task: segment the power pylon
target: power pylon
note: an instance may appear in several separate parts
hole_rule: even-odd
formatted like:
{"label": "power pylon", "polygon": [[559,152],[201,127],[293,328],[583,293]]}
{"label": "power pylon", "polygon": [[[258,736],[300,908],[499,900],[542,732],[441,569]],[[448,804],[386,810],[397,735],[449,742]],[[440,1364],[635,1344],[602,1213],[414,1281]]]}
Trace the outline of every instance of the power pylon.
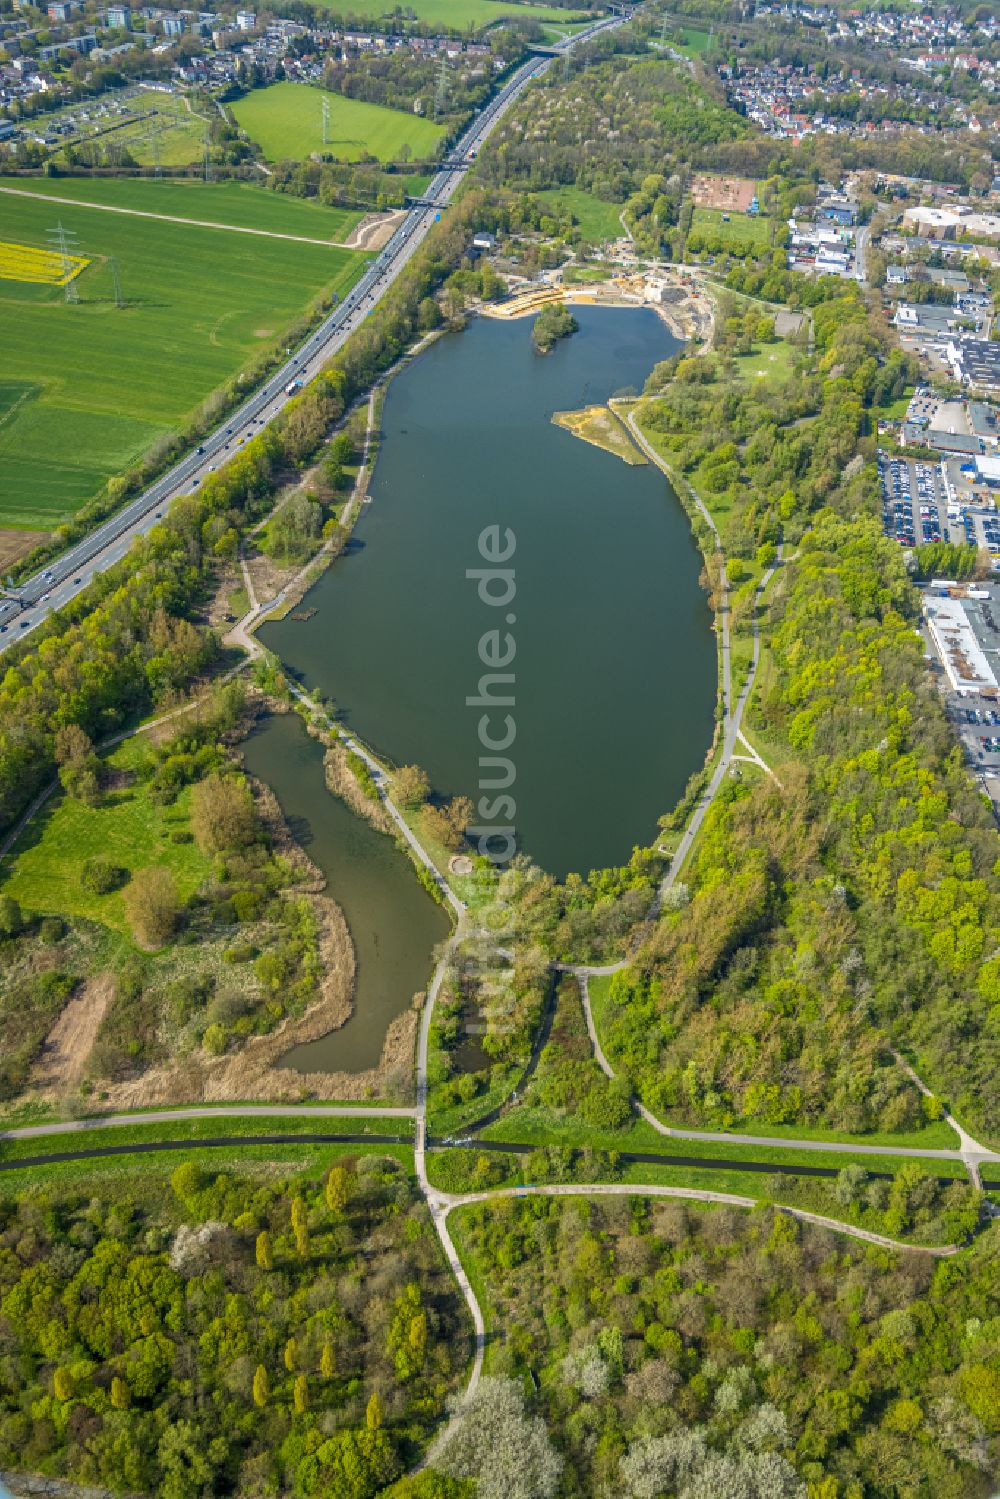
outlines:
{"label": "power pylon", "polygon": [[109,265],[111,272],[113,282],[114,296],[116,308],[122,309],[125,305],[121,282],[119,268],[116,257],[112,256],[109,260]]}
{"label": "power pylon", "polygon": [[330,110],[330,101],[327,95],[323,94],[321,100],[322,122],[322,139],[325,147],[329,142]]}
{"label": "power pylon", "polygon": [[72,253],[77,236],[66,230],[60,220],[56,228],[48,231],[48,236],[52,239],[54,249],[60,256],[66,303],[79,303],[79,296],[75,281],[73,258]]}

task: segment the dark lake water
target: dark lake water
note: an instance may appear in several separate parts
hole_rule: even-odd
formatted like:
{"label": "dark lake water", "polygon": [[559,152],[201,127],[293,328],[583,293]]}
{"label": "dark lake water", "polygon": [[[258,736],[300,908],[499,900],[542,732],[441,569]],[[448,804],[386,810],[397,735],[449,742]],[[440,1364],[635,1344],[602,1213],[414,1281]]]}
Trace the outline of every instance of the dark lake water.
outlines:
{"label": "dark lake water", "polygon": [[327,877],[327,891],[343,910],[354,943],[357,967],[354,1011],[343,1027],[317,1040],[297,1046],[284,1055],[278,1064],[302,1071],[363,1071],[378,1064],[389,1023],[407,1008],[414,993],[426,987],[432,968],[432,948],[449,932],[448,918],[417,882],[406,858],[396,849],[393,840],[375,830],[326,789],[322,747],[308,735],[297,714],[292,713],[267,717],[243,745],[246,769],[273,788],[294,836]]}
{"label": "dark lake water", "polygon": [[[441,339],[390,383],[371,495],[349,551],[313,586],[302,607],[318,611],[308,622],[282,621],[261,629],[261,639],[309,684],[331,695],[347,724],[398,763],[418,762],[441,793],[481,796],[482,767],[479,723],[485,709],[465,702],[479,694],[481,636],[501,632],[486,655],[517,653],[502,669],[517,680],[487,685],[491,701],[508,691],[516,702],[491,710],[485,732],[498,743],[517,733],[503,756],[513,763],[518,845],[557,875],[620,863],[655,833],[657,817],[673,805],[711,743],[717,667],[710,612],[698,583],[701,561],[682,508],[657,468],[629,466],[550,423],[551,412],[603,401],[626,388],[640,389],[652,366],[679,346],[652,310],[576,308],[581,331],[544,358],[532,351],[530,322],[472,321],[465,332]],[[467,570],[487,567],[478,539],[492,525],[514,534],[514,598],[498,607],[483,602]],[[507,808],[482,814],[483,827],[507,824]],[[507,778],[511,771],[486,768],[485,777]]]}

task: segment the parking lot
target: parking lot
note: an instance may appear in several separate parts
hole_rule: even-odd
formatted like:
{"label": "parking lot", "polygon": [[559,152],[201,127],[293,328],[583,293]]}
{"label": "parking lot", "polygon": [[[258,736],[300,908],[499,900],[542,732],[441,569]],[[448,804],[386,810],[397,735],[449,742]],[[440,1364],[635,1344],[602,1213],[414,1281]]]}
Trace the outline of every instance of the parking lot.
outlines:
{"label": "parking lot", "polygon": [[956,698],[949,695],[947,706],[948,714],[963,745],[970,768],[982,777],[982,783],[994,804],[1000,806],[1000,703],[986,698]]}
{"label": "parking lot", "polygon": [[966,540],[961,525],[956,516],[957,534],[953,536],[949,520],[947,498],[939,466],[935,464],[894,457],[880,453],[878,461],[883,500],[883,520],[885,533],[908,547],[943,540]]}
{"label": "parking lot", "polygon": [[975,546],[979,550],[988,550],[994,558],[1000,558],[1000,512],[981,503],[974,506],[958,504],[953,491],[951,505],[941,465],[891,456],[880,451],[878,461],[885,534],[894,538],[903,546],[912,547],[939,540]]}

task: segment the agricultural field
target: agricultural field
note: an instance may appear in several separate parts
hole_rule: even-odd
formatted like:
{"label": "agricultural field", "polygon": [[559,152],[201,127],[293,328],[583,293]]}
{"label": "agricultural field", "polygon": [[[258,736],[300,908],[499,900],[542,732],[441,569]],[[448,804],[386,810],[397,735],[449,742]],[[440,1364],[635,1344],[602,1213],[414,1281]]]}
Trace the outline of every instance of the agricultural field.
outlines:
{"label": "agricultural field", "polygon": [[33,122],[33,128],[46,144],[57,148],[53,160],[64,161],[67,146],[98,144],[106,164],[118,165],[128,156],[140,165],[183,166],[202,159],[206,121],[186,95],[158,90],[129,88],[73,105]]}
{"label": "agricultural field", "polygon": [[[384,162],[431,156],[444,134],[444,128],[412,114],[348,98],[300,84],[284,82],[251,92],[229,106],[240,127],[260,146],[267,160],[303,159],[315,152],[326,152],[346,161],[357,161],[367,154]],[[324,145],[321,105],[324,96],[330,103],[328,138]]]}
{"label": "agricultural field", "polygon": [[[340,247],[149,219],[39,198],[2,195],[4,235],[10,242],[47,249],[50,232],[60,221],[70,237],[71,252],[91,262],[71,283],[80,301],[69,305],[59,285],[0,279],[0,321],[3,327],[4,383],[0,391],[0,527],[48,532],[97,494],[107,477],[125,468],[189,418],[212,392],[279,339],[317,296],[345,292],[359,276],[366,258]],[[334,212],[317,209],[311,223],[345,225]],[[247,214],[262,211],[260,199],[237,199]],[[105,185],[92,180],[84,185],[92,198],[102,193]],[[307,208],[307,204],[277,203],[273,211]],[[115,305],[115,265],[124,305]],[[135,193],[148,184],[128,184]]]}
{"label": "agricultural field", "polygon": [[[573,10],[553,6],[507,3],[503,0],[405,0],[401,13],[433,26],[463,31],[471,29],[479,30],[499,22],[509,15],[541,21],[568,23],[590,18],[586,6]],[[373,19],[392,14],[396,8],[390,0],[354,0],[350,8],[351,15]],[[331,9],[338,10],[338,0],[322,0]]]}
{"label": "agricultural field", "polygon": [[33,197],[41,195],[54,202],[89,204],[122,212],[186,219],[209,225],[254,230],[336,244],[345,242],[362,216],[359,211],[324,205],[315,200],[297,198],[249,183],[232,181],[207,184],[194,178],[112,178],[100,180],[78,177],[49,179],[0,178],[0,191]]}
{"label": "agricultural field", "polygon": [[64,286],[77,277],[89,263],[85,258],[64,255],[57,251],[29,245],[0,241],[0,280],[11,280],[30,284]]}
{"label": "agricultural field", "polygon": [[621,205],[606,203],[587,191],[574,186],[568,186],[541,192],[537,195],[543,202],[552,204],[554,208],[572,215],[582,236],[593,243],[616,239],[621,236],[623,232],[620,220]]}
{"label": "agricultural field", "polygon": [[772,221],[764,215],[752,216],[735,210],[725,218],[722,210],[695,206],[689,240],[700,237],[708,249],[717,244],[727,249],[760,251],[769,247],[772,241],[773,227]]}

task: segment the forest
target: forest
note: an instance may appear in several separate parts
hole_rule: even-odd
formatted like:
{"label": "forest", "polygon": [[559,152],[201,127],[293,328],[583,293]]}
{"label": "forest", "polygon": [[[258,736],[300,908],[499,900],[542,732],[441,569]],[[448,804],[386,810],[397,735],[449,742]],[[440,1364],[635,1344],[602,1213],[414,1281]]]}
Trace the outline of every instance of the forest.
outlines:
{"label": "forest", "polygon": [[343,1155],[320,1176],[283,1167],[208,1172],[192,1158],[164,1178],[154,1171],[130,1177],[58,1178],[0,1196],[0,1468],[17,1468],[165,1499],[196,1499],[211,1492],[372,1499],[413,1463],[463,1371],[470,1347],[466,1317],[426,1211],[405,1168],[391,1156]]}
{"label": "forest", "polygon": [[[477,1413],[436,1464],[459,1478],[484,1469],[495,1477],[478,1495],[563,1496],[621,1495],[638,1499],[861,1499],[862,1495],[936,1499],[969,1499],[988,1494],[1000,1422],[1000,1379],[995,1368],[998,1303],[996,1227],[957,1263],[863,1247],[763,1207],[751,1213],[643,1198],[510,1200],[467,1207],[455,1215],[454,1232],[488,1295],[492,1325],[503,1332],[491,1349]],[[523,1424],[520,1444],[511,1450],[503,1441],[501,1412]],[[527,1453],[537,1480],[526,1480]]]}
{"label": "forest", "polygon": [[[994,1010],[998,979],[998,834],[966,771],[923,661],[916,596],[899,553],[874,518],[873,466],[864,462],[865,410],[908,378],[907,358],[893,351],[854,293],[819,303],[813,312],[821,386],[810,375],[762,392],[720,381],[717,354],[654,370],[642,419],[718,515],[728,556],[767,559],[779,543],[795,549],[767,622],[768,680],[749,724],[782,749],[779,781],[731,782],[711,810],[685,892],[645,942],[631,971],[615,978],[605,1037],[611,1054],[652,1108],[706,1127],[764,1118],[772,1123],[811,1122],[853,1131],[910,1128],[919,1104],[893,1064],[893,1047],[918,1059],[918,1069],[969,1123],[989,1134],[996,1118]],[[733,597],[734,628],[745,631],[753,577]],[[743,324],[731,316],[723,332],[738,342]]]}

